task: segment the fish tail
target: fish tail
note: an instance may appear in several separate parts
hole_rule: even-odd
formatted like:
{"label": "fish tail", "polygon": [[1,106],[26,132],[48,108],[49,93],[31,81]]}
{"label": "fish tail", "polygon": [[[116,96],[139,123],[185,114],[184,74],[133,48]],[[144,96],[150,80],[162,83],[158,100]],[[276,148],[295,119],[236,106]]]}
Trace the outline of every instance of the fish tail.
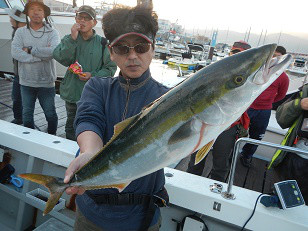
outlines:
{"label": "fish tail", "polygon": [[30,174],[20,174],[19,176],[30,181],[40,184],[44,186],[49,190],[50,194],[50,195],[46,204],[45,211],[44,209],[43,215],[45,215],[49,213],[54,207],[58,202],[61,196],[65,190],[68,186],[69,185],[64,184],[62,179],[55,177],[45,175],[37,174],[32,174],[28,173]]}

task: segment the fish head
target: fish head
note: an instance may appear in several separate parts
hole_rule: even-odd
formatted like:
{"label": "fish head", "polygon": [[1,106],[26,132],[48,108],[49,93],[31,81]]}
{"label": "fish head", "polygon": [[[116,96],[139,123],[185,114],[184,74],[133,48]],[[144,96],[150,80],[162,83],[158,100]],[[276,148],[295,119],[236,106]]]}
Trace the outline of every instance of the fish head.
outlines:
{"label": "fish head", "polygon": [[197,88],[201,93],[192,100],[197,103],[192,103],[192,109],[200,113],[196,116],[205,123],[211,125],[224,125],[229,126],[241,116],[259,95],[275,81],[289,65],[292,59],[291,55],[285,55],[280,58],[272,58],[277,44],[270,44],[260,47],[251,49],[231,56],[213,64],[196,74]]}

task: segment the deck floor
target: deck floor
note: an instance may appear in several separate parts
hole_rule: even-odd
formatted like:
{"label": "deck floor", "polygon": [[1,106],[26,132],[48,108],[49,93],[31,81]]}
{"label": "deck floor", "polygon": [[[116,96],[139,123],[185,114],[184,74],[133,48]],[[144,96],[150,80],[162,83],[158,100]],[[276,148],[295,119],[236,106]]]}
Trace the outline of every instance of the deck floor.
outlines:
{"label": "deck floor", "polygon": [[[241,165],[239,160],[236,168],[234,184],[241,187],[264,193],[268,193],[272,192],[273,183],[278,181],[275,173],[271,170],[267,170],[268,162],[257,158],[253,158],[252,168],[246,168]],[[11,90],[12,86],[12,82],[0,78],[0,119],[8,122],[14,119],[12,109]],[[56,105],[56,110],[59,118],[58,125],[57,136],[65,137],[65,130],[66,114],[65,103],[61,98],[57,96],[55,101]],[[47,130],[47,122],[44,115],[43,111],[37,100],[35,108],[34,117],[36,128],[44,132],[48,131]],[[210,174],[212,167],[212,158],[211,151],[207,157],[206,164],[204,169],[203,176],[208,177]],[[186,171],[190,156],[180,162],[175,169]]]}
{"label": "deck floor", "polygon": [[[11,122],[14,118],[12,108],[11,91],[12,87],[12,83],[11,81],[0,78],[0,119],[6,121]],[[57,95],[55,98],[56,111],[58,116],[58,123],[57,136],[64,137],[65,137],[65,131],[66,115],[65,102]],[[34,116],[34,120],[36,129],[45,132],[47,132],[47,122],[45,118],[45,116],[41,107],[39,104],[38,99],[35,106]]]}

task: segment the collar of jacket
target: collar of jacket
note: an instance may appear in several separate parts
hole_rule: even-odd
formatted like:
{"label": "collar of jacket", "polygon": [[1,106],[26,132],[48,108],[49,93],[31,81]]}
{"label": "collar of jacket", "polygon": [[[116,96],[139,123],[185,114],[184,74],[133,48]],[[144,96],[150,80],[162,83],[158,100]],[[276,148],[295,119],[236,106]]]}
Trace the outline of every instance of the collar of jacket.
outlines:
{"label": "collar of jacket", "polygon": [[45,32],[45,33],[53,31],[53,29],[50,25],[45,23],[46,22],[43,22],[43,26],[37,30],[35,30],[30,27],[30,31],[31,30],[34,32]]}
{"label": "collar of jacket", "polygon": [[89,41],[93,39],[96,35],[96,32],[93,28],[92,31],[93,29],[93,34],[92,35],[89,39],[85,40],[83,38],[80,34],[81,33],[78,33],[78,37],[82,40],[85,41]]}
{"label": "collar of jacket", "polygon": [[130,89],[131,90],[135,90],[140,88],[146,84],[151,78],[151,74],[149,69],[143,73],[139,78],[130,78],[128,79],[122,76],[122,74],[120,71],[119,77],[120,85],[126,90]]}

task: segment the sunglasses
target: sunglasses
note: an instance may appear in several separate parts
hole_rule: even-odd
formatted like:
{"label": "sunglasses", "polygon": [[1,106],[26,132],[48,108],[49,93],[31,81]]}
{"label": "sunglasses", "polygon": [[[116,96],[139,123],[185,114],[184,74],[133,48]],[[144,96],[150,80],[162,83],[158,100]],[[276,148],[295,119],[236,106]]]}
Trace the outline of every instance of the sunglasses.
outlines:
{"label": "sunglasses", "polygon": [[124,55],[129,53],[130,49],[134,49],[135,52],[139,54],[142,54],[148,52],[152,44],[150,43],[140,43],[132,47],[125,45],[116,45],[110,48],[117,54],[120,55]]}
{"label": "sunglasses", "polygon": [[92,19],[92,17],[88,16],[82,16],[78,14],[77,13],[76,18],[77,20],[82,21],[80,20],[84,19],[84,21],[91,21]]}

